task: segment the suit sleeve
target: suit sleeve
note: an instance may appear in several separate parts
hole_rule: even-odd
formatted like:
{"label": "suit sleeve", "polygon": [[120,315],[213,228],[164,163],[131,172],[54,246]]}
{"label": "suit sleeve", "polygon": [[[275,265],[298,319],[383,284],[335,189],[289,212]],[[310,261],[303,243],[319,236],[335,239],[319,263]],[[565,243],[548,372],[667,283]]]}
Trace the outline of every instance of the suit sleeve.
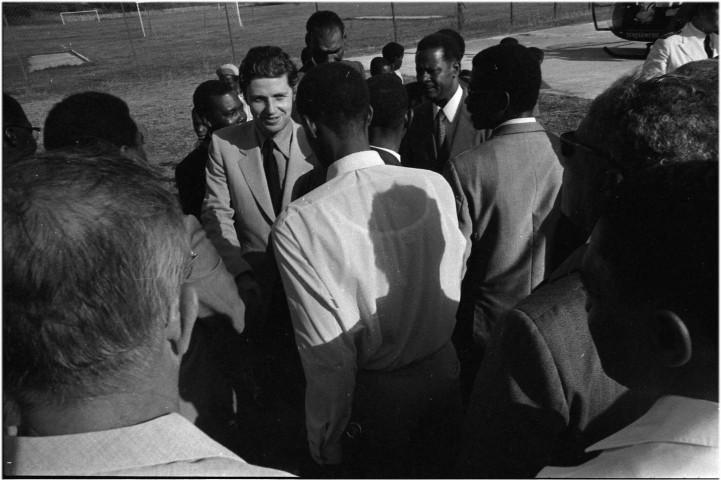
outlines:
{"label": "suit sleeve", "polygon": [[197,255],[187,282],[195,288],[198,295],[199,307],[199,318],[207,317],[218,314],[229,318],[235,330],[240,334],[244,329],[245,306],[239,295],[234,278],[227,270],[222,260],[213,245],[207,237],[205,232],[193,215],[185,216],[186,228],[190,236],[192,251]]}
{"label": "suit sleeve", "polygon": [[466,239],[466,248],[463,259],[464,271],[465,276],[466,265],[471,253],[472,243],[471,235],[473,229],[473,225],[469,210],[467,198],[464,192],[453,161],[448,161],[444,169],[443,175],[451,186],[455,199],[459,228]]}
{"label": "suit sleeve", "polygon": [[665,74],[667,69],[669,54],[669,44],[667,39],[658,39],[653,45],[642,67],[642,73],[644,76],[649,78]]}
{"label": "suit sleeve", "polygon": [[532,320],[521,311],[512,308],[498,323],[492,334],[486,354],[475,382],[469,405],[458,464],[458,476],[481,478],[531,478],[553,458],[557,458],[557,451],[561,448],[559,437],[569,423],[569,410],[561,380],[553,357],[543,337]]}
{"label": "suit sleeve", "polygon": [[310,452],[317,463],[324,465],[340,464],[343,460],[341,439],[351,414],[351,406],[355,385],[356,369],[356,348],[351,336],[342,328],[341,313],[329,290],[301,250],[301,244],[287,225],[280,221],[274,228],[272,233],[276,258],[287,296],[297,344],[306,378],[306,420]]}
{"label": "suit sleeve", "polygon": [[214,134],[209,147],[209,157],[206,167],[206,193],[202,210],[202,221],[209,238],[222,258],[228,271],[235,277],[251,269],[248,263],[242,258],[240,245],[235,228],[234,219],[235,212],[230,199],[230,188],[228,184],[225,167],[219,145],[219,138]]}

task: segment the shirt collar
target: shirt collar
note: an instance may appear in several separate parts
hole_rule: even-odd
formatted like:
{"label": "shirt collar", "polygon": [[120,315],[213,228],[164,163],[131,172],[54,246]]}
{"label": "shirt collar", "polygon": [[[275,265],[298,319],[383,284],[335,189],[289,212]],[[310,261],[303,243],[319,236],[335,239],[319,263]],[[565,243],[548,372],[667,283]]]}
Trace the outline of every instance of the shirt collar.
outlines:
{"label": "shirt collar", "polygon": [[[205,458],[221,457],[241,461],[237,456],[208,437],[191,423],[175,412],[137,425],[110,430],[58,436],[38,437],[4,437],[4,448],[17,451],[17,456],[13,455],[14,470],[30,475],[73,475],[95,475],[145,466],[160,465],[178,461],[193,461]],[[123,454],[111,455],[108,450],[108,445],[115,445]]]}
{"label": "shirt collar", "polygon": [[506,125],[532,123],[536,122],[536,121],[535,117],[525,117],[521,118],[518,118],[510,119],[502,123],[493,129],[496,129]]}
{"label": "shirt collar", "polygon": [[[290,147],[293,134],[292,121],[289,121],[285,128],[272,137],[275,143],[276,149],[280,151],[286,158],[286,159],[290,157]],[[262,147],[264,143],[269,137],[265,136],[257,127],[255,129],[259,146]]]}
{"label": "shirt collar", "polygon": [[655,442],[688,444],[719,448],[718,438],[719,403],[679,396],[665,396],[658,399],[647,413],[627,427],[587,448],[587,452]]}
{"label": "shirt collar", "polygon": [[694,36],[704,41],[707,34],[702,31],[696,27],[693,23],[694,22],[688,21],[684,28],[689,34]]}
{"label": "shirt collar", "polygon": [[[449,123],[453,123],[454,120],[462,99],[463,93],[462,87],[459,84],[456,91],[443,108],[444,113]],[[434,103],[433,106],[433,111],[434,119],[438,112],[441,108]]]}
{"label": "shirt collar", "polygon": [[379,165],[385,165],[379,154],[376,151],[369,150],[353,153],[337,160],[327,168],[327,181],[353,171]]}
{"label": "shirt collar", "polygon": [[401,161],[401,157],[400,154],[392,150],[385,148],[373,145],[372,147],[375,149],[382,150],[391,154],[400,162]]}

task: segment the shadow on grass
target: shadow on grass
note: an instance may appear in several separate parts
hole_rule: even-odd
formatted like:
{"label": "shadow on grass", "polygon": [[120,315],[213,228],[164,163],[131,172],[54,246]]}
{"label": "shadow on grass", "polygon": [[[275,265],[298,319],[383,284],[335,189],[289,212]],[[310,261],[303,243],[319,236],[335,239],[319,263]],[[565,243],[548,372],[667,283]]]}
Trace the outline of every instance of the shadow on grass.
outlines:
{"label": "shadow on grass", "polygon": [[[589,61],[612,62],[621,62],[625,59],[612,57],[605,52],[603,48],[607,46],[621,52],[632,55],[638,55],[646,51],[645,43],[623,41],[621,42],[597,42],[570,46],[560,45],[552,45],[544,48],[545,58],[569,61]],[[640,49],[635,45],[641,45]]]}

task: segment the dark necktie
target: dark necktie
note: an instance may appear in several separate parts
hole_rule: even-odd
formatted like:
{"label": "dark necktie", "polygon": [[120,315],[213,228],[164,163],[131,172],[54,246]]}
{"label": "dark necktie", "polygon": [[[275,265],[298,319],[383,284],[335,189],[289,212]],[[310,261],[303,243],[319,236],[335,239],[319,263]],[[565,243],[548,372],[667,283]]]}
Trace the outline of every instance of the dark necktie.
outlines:
{"label": "dark necktie", "polygon": [[704,48],[708,58],[713,58],[714,56],[714,51],[712,47],[711,36],[710,34],[707,34],[704,41]]}
{"label": "dark necktie", "polygon": [[278,166],[274,154],[274,141],[271,139],[267,139],[264,143],[262,152],[264,168],[271,200],[272,202],[275,215],[279,214],[281,208],[282,196]]}
{"label": "dark necktie", "polygon": [[437,151],[437,159],[442,166],[447,161],[448,153],[447,142],[445,142],[446,138],[446,116],[443,110],[441,108],[436,115],[435,122],[435,131]]}

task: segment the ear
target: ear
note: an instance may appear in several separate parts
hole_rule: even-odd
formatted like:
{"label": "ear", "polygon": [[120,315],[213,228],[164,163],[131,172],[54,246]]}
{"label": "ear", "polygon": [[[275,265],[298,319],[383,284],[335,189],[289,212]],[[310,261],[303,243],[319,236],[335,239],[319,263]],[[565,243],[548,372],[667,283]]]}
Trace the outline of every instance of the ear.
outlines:
{"label": "ear", "polygon": [[306,115],[301,115],[301,123],[305,130],[307,135],[309,135],[313,140],[317,140],[319,135],[318,130],[318,125]]}
{"label": "ear", "polygon": [[132,148],[126,145],[122,145],[119,150],[121,156],[126,159],[135,160],[135,156],[132,152]]}
{"label": "ear", "polygon": [[460,61],[453,61],[451,64],[452,73],[454,78],[456,78],[460,75],[461,67]]}
{"label": "ear", "polygon": [[407,130],[410,124],[412,117],[412,111],[411,109],[407,109],[404,115],[404,122],[403,127],[404,131]]}
{"label": "ear", "polygon": [[16,147],[18,143],[17,140],[17,136],[15,130],[11,127],[6,127],[4,130],[4,138],[12,147]]}
{"label": "ear", "polygon": [[194,325],[198,314],[198,300],[196,291],[190,284],[182,284],[179,304],[173,308],[166,327],[166,337],[170,344],[173,352],[180,357],[187,352],[190,342]]}
{"label": "ear", "polygon": [[305,43],[306,47],[311,48],[310,39],[310,34],[308,33],[306,33],[305,38]]}
{"label": "ear", "polygon": [[366,127],[368,127],[370,125],[374,114],[373,109],[371,105],[368,105],[368,110],[366,118]]}
{"label": "ear", "polygon": [[653,313],[653,343],[662,366],[669,368],[674,368],[683,366],[691,359],[692,353],[692,340],[685,322],[674,312],[667,310],[658,310]]}
{"label": "ear", "polygon": [[623,179],[622,173],[616,168],[611,168],[605,171],[604,175],[603,192],[609,192],[613,190]]}

